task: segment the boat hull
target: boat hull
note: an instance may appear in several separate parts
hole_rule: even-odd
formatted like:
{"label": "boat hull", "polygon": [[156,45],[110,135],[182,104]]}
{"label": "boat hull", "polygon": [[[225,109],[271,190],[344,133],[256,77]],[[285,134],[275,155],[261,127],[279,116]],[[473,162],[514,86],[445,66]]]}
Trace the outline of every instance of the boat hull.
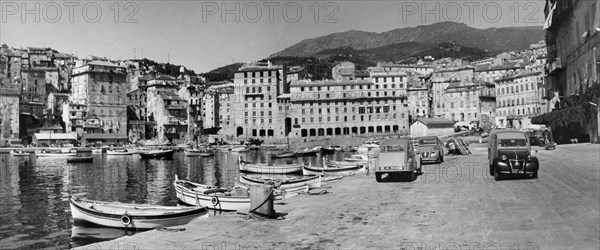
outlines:
{"label": "boat hull", "polygon": [[115,151],[109,150],[105,152],[107,153],[105,154],[110,155],[133,155],[133,152],[127,151],[128,152]]}
{"label": "boat hull", "polygon": [[36,156],[39,157],[54,157],[58,158],[63,157],[72,157],[78,155],[75,153],[36,153]]}
{"label": "boat hull", "polygon": [[21,152],[10,151],[10,155],[15,156],[29,156],[29,153],[24,152],[20,153]]}
{"label": "boat hull", "polygon": [[[286,189],[295,188],[307,185],[312,186],[320,184],[319,176],[312,176],[312,177],[296,179],[297,180],[289,180],[281,182],[279,189]],[[266,185],[270,182],[279,182],[276,180],[266,180],[255,178],[250,177],[244,174],[240,175],[240,180],[242,183],[251,185],[254,184],[259,184]]]}
{"label": "boat hull", "polygon": [[221,196],[208,194],[204,194],[204,192],[193,190],[188,188],[183,184],[188,181],[176,180],[174,184],[177,198],[182,202],[188,205],[197,206],[203,206],[213,210],[230,211],[250,211],[250,196]]}
{"label": "boat hull", "polygon": [[298,155],[295,153],[283,153],[279,154],[275,154],[271,155],[271,158],[290,158],[295,157]]}
{"label": "boat hull", "polygon": [[346,176],[353,175],[365,168],[361,166],[347,166],[339,167],[319,168],[315,168],[307,166],[304,166],[302,170],[303,171],[303,175],[307,176],[318,175],[327,175]]}
{"label": "boat hull", "polygon": [[67,162],[93,162],[93,157],[91,156],[89,157],[72,157],[67,159]]}
{"label": "boat hull", "polygon": [[240,158],[238,160],[238,164],[240,171],[245,172],[255,173],[268,174],[287,174],[294,173],[302,171],[302,165],[298,164],[274,165],[270,165],[258,163],[245,162]]}
{"label": "boat hull", "polygon": [[159,159],[163,158],[172,159],[173,156],[175,152],[174,150],[166,150],[168,151],[153,152],[149,152],[139,153],[140,156],[144,159]]}
{"label": "boat hull", "polygon": [[[181,210],[181,212],[175,212],[152,215],[147,214],[143,215],[135,215],[135,208],[129,207],[130,210],[115,210],[115,213],[109,213],[90,208],[85,206],[94,203],[81,203],[76,201],[71,198],[70,203],[71,212],[74,220],[81,220],[90,222],[99,225],[109,227],[131,229],[150,229],[162,227],[167,227],[178,226],[186,224],[200,215],[207,212],[206,207],[200,207],[196,209],[192,209],[186,208]],[[129,223],[127,224],[122,221],[127,221],[128,217]]]}

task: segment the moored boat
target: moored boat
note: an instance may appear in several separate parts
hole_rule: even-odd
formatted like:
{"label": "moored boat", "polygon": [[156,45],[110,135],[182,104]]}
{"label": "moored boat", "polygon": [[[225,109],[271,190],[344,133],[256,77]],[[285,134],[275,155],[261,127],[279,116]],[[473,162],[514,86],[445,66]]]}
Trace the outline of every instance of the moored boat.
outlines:
{"label": "moored boat", "polygon": [[192,149],[186,148],[184,151],[185,155],[189,157],[198,156],[207,157],[205,156],[210,156],[214,155],[214,150],[204,149]]}
{"label": "moored boat", "polygon": [[67,158],[66,162],[93,162],[93,156],[75,156],[73,157]]}
{"label": "moored boat", "polygon": [[320,181],[319,176],[307,176],[291,177],[284,176],[281,178],[275,178],[271,177],[265,178],[257,176],[252,176],[244,174],[240,174],[240,182],[247,184],[262,184],[264,185],[275,184],[276,188],[285,189],[293,188],[302,186],[307,185],[311,186],[320,185]]}
{"label": "moored boat", "polygon": [[321,153],[324,154],[331,154],[335,153],[336,149],[331,146],[325,146],[321,148]]}
{"label": "moored boat", "polygon": [[249,148],[245,146],[238,146],[230,148],[231,151],[234,152],[245,152],[249,150]]}
{"label": "moored boat", "polygon": [[91,151],[92,154],[101,154],[103,153],[103,149],[101,148],[93,148]]}
{"label": "moored boat", "polygon": [[153,159],[151,158],[157,159],[161,159],[163,158],[168,159],[172,159],[175,152],[175,150],[149,150],[151,151],[141,152],[137,153],[144,159]]}
{"label": "moored boat", "polygon": [[[309,185],[303,185],[305,186],[294,187],[286,189],[276,188],[273,193],[274,195],[274,199],[276,200],[280,200],[287,199],[302,193],[307,193],[309,190]],[[249,189],[249,184],[235,181],[235,186],[240,188]]]}
{"label": "moored boat", "polygon": [[320,147],[317,147],[313,148],[305,148],[304,150],[300,150],[295,152],[298,156],[313,156],[317,154],[317,153],[321,151],[321,149]]}
{"label": "moored boat", "polygon": [[353,162],[361,162],[365,163],[368,162],[369,159],[367,155],[357,154],[355,155],[351,155],[351,157],[344,158],[344,161]]}
{"label": "moored boat", "polygon": [[271,158],[288,158],[295,157],[298,155],[294,152],[286,151],[275,154],[271,154]]}
{"label": "moored boat", "polygon": [[347,165],[337,166],[329,166],[324,160],[323,167],[303,166],[303,175],[307,176],[316,175],[338,175],[343,176],[352,175],[360,171],[365,170],[362,164]]}
{"label": "moored boat", "polygon": [[207,214],[207,207],[163,206],[144,204],[131,204],[115,202],[108,202],[85,200],[71,197],[70,202],[71,212],[74,220],[81,220],[104,226],[111,227],[131,229],[148,229],[177,226],[186,224],[200,215]]}
{"label": "moored boat", "polygon": [[302,164],[291,164],[273,165],[269,165],[262,163],[255,163],[244,161],[241,156],[237,158],[240,171],[247,172],[255,173],[272,174],[287,174],[294,173],[302,171]]}
{"label": "moored boat", "polygon": [[126,149],[114,149],[110,150],[107,150],[106,153],[108,155],[132,155],[134,152],[130,150]]}
{"label": "moored boat", "polygon": [[72,157],[77,155],[77,153],[72,153],[54,152],[37,152],[36,155],[38,157]]}
{"label": "moored boat", "polygon": [[250,211],[250,197],[247,190],[237,189],[228,189],[211,186],[178,179],[176,174],[174,185],[177,198],[182,202],[189,205],[198,206],[203,206],[214,210],[231,211]]}
{"label": "moored boat", "polygon": [[11,150],[10,153],[10,155],[15,156],[29,156],[29,153],[21,150]]}

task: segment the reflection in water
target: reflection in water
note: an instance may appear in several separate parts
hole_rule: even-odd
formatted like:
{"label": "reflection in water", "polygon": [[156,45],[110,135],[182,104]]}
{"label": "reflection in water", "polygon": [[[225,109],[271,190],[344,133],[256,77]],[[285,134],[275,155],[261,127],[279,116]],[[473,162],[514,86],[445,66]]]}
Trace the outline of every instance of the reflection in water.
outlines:
{"label": "reflection in water", "polygon": [[[239,174],[237,167],[238,157],[242,156],[245,160],[275,164],[310,161],[315,166],[321,165],[320,156],[270,160],[268,156],[271,152],[262,151],[234,152],[221,152],[212,157],[185,157],[182,152],[176,153],[173,160],[142,159],[137,155],[130,156],[109,155],[94,155],[94,163],[66,163],[65,158],[37,158],[33,155],[26,157],[14,157],[7,154],[0,154],[0,240],[0,249],[24,248],[22,249],[56,247],[60,249],[81,246],[95,242],[107,240],[135,233],[127,230],[104,228],[82,224],[73,225],[68,202],[68,192],[93,200],[174,205],[178,203],[172,183],[175,175],[194,182],[222,186],[233,186]],[[331,157],[339,160],[345,157],[340,153]]]}

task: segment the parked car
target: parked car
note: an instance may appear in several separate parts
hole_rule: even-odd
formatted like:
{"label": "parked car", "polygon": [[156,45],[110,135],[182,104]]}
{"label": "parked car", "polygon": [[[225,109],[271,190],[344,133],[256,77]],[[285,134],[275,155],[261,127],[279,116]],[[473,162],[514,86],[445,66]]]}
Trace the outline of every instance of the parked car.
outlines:
{"label": "parked car", "polygon": [[494,176],[496,180],[500,180],[503,175],[514,174],[526,174],[534,178],[538,178],[539,163],[537,157],[531,155],[531,147],[529,138],[525,132],[513,130],[501,130],[494,132],[489,136],[488,147],[489,173]]}
{"label": "parked car", "polygon": [[405,139],[396,139],[394,140],[384,141],[379,148],[374,149],[375,162],[374,163],[374,169],[377,182],[382,181],[384,175],[391,176],[398,176],[407,175],[411,177],[411,180],[414,180],[416,175],[421,173],[422,169],[418,161],[418,157],[415,153],[412,143]]}
{"label": "parked car", "polygon": [[420,137],[416,138],[417,144],[415,148],[415,153],[420,155],[421,164],[424,162],[430,162],[441,163],[443,162],[444,148],[444,143],[436,136],[427,136],[425,137]]}

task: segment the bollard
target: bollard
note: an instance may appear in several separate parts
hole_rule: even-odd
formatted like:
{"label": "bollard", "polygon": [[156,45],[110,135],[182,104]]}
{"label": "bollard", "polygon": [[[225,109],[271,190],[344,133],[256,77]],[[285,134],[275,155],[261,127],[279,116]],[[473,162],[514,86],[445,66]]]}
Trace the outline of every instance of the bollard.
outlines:
{"label": "bollard", "polygon": [[273,195],[274,185],[264,185],[258,184],[260,185],[251,185],[249,189],[250,195],[251,204],[249,212],[270,217],[273,217],[277,214],[274,210],[273,199]]}

